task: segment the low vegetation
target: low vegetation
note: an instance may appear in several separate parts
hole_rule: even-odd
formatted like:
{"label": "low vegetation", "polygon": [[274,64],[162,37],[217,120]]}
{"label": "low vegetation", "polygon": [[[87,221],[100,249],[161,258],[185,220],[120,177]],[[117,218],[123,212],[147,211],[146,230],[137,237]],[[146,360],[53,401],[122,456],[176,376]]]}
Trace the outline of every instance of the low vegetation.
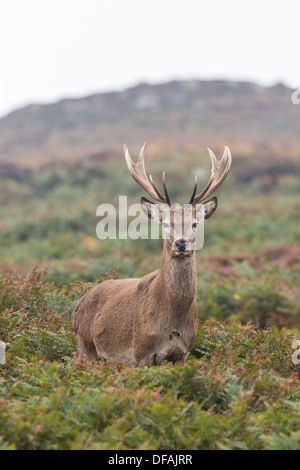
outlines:
{"label": "low vegetation", "polygon": [[167,364],[147,369],[139,369],[108,363],[95,364],[80,362],[76,359],[74,337],[71,331],[70,314],[78,298],[91,286],[83,282],[61,287],[43,281],[39,271],[35,270],[24,278],[7,275],[1,278],[1,297],[0,333],[8,348],[6,365],[1,365],[0,390],[0,448],[5,449],[242,449],[300,449],[300,387],[300,366],[292,363],[293,341],[300,337],[300,332],[273,327],[257,331],[252,324],[212,319],[199,324],[197,339],[189,354],[187,363],[174,366]]}
{"label": "low vegetation", "polygon": [[[251,165],[246,150],[240,150],[238,161],[219,196],[220,204],[216,216],[206,224],[204,250],[198,254],[198,289],[199,325],[197,339],[188,356],[186,364],[137,369],[108,362],[92,364],[78,361],[75,351],[75,340],[71,325],[71,314],[79,298],[94,285],[110,277],[141,276],[160,265],[161,241],[141,240],[120,240],[100,242],[95,235],[97,205],[104,202],[116,203],[119,193],[129,195],[129,202],[138,202],[141,194],[125,171],[123,160],[90,158],[81,163],[48,164],[39,170],[8,167],[1,181],[0,232],[0,340],[6,343],[6,364],[0,366],[0,449],[300,449],[300,367],[291,358],[300,358],[292,342],[300,339],[299,263],[300,243],[298,198],[300,167],[296,155],[286,156],[285,174],[255,154],[255,164]],[[180,202],[184,202],[191,189],[193,169],[202,164],[208,166],[207,155],[199,157],[195,148],[188,147],[174,153],[174,159],[167,164],[160,159],[168,150],[161,145],[154,148],[148,159],[157,174],[166,166],[169,192]],[[241,183],[242,158],[253,172],[250,179]],[[178,163],[185,157],[185,173],[178,172]]]}

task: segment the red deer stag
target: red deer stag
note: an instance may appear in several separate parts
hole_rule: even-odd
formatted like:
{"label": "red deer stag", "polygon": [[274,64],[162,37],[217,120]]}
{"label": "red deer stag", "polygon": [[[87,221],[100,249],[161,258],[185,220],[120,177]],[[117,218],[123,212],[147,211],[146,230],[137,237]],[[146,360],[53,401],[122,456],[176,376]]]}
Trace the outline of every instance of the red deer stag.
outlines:
{"label": "red deer stag", "polygon": [[[211,217],[217,208],[217,196],[203,203],[224,181],[231,167],[231,153],[226,146],[222,159],[218,161],[212,151],[208,149],[211,158],[212,168],[210,179],[202,191],[197,195],[197,177],[189,204],[182,206],[171,204],[165,181],[165,172],[162,177],[164,196],[158,189],[151,176],[149,181],[144,167],[145,143],[135,164],[132,160],[125,142],[124,151],[129,171],[136,182],[147,192],[149,196],[161,204],[157,205],[144,197],[141,198],[142,209],[151,220],[155,219],[162,224],[167,234],[164,239],[161,268],[140,279],[107,280],[90,290],[79,302],[75,309],[73,317],[73,327],[76,334],[77,346],[79,358],[90,360],[105,360],[111,358],[119,362],[141,367],[158,365],[165,360],[175,363],[184,360],[196,337],[197,321],[197,306],[195,297],[197,284],[196,259],[194,247],[197,223]],[[185,223],[187,216],[190,224]]]}

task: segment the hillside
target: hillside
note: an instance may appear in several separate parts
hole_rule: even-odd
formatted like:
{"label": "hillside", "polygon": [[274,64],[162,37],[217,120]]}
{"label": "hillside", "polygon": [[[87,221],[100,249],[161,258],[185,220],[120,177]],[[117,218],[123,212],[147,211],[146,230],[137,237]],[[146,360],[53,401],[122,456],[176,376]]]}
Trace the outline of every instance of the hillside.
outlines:
{"label": "hillside", "polygon": [[36,104],[19,109],[0,119],[0,160],[26,162],[35,159],[43,160],[68,156],[72,158],[94,153],[113,147],[118,148],[125,139],[135,143],[145,140],[152,142],[171,141],[175,144],[184,144],[190,141],[205,146],[220,143],[248,142],[254,144],[270,143],[293,146],[300,144],[300,107],[291,103],[292,90],[281,84],[271,87],[264,87],[251,83],[216,80],[214,81],[175,81],[163,84],[151,85],[143,83],[121,92],[101,93],[78,99],[67,99],[51,104],[44,105]]}

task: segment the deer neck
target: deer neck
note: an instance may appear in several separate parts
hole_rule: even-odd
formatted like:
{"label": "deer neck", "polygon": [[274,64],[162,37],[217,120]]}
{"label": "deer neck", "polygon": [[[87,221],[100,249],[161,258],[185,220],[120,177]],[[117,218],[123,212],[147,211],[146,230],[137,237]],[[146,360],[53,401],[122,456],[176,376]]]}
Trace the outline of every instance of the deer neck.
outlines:
{"label": "deer neck", "polygon": [[196,259],[194,251],[191,255],[176,257],[172,252],[165,242],[164,246],[162,263],[159,276],[161,288],[164,290],[163,294],[167,295],[172,307],[172,311],[179,311],[182,315],[182,309],[187,308],[193,301],[195,297],[197,284]]}

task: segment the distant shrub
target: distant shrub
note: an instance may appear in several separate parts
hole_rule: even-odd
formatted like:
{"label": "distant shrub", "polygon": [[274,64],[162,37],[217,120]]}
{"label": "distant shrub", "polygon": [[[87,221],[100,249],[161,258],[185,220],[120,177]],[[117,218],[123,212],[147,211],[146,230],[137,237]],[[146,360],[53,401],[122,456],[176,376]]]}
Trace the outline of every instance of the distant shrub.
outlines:
{"label": "distant shrub", "polygon": [[[252,322],[258,327],[263,327],[269,325],[277,324],[281,326],[295,325],[299,325],[300,310],[298,300],[292,290],[289,286],[290,282],[294,283],[289,272],[285,273],[287,279],[283,279],[282,272],[271,271],[267,268],[262,268],[259,273],[255,273],[250,267],[245,264],[236,264],[242,271],[242,277],[238,274],[234,276],[229,280],[221,280],[209,282],[199,282],[197,295],[199,308],[199,318],[202,320],[212,317],[223,319],[227,318],[241,320],[243,323]],[[277,288],[279,284],[282,288]]]}

